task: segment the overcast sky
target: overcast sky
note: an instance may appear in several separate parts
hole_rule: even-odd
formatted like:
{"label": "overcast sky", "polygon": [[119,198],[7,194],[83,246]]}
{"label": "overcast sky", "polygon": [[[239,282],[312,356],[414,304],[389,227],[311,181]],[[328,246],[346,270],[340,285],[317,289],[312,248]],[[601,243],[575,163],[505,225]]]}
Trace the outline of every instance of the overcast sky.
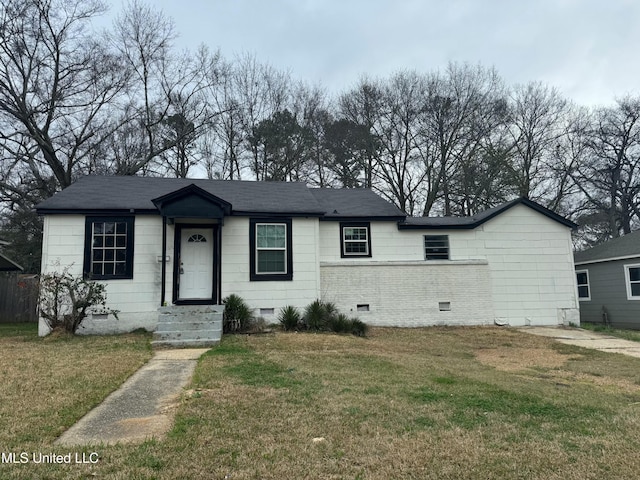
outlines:
{"label": "overcast sky", "polygon": [[[331,92],[339,92],[353,86],[362,74],[384,77],[403,69],[431,72],[444,67],[451,61],[494,66],[508,85],[538,80],[556,87],[567,97],[582,105],[610,104],[618,97],[628,94],[640,94],[640,1],[631,0],[183,0],[149,0],[174,20],[179,37],[178,46],[193,49],[203,43],[214,49],[219,48],[226,58],[242,52],[254,53],[258,60],[291,72],[295,78],[326,87]],[[111,0],[115,12],[122,3]]]}

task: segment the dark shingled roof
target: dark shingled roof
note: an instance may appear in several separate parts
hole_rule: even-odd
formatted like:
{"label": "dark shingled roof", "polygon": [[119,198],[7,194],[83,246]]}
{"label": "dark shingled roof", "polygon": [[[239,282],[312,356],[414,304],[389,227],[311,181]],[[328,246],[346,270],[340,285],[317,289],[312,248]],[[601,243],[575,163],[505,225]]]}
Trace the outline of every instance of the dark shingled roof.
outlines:
{"label": "dark shingled roof", "polygon": [[39,214],[56,213],[89,213],[105,211],[118,212],[159,213],[152,200],[193,184],[205,191],[231,204],[233,214],[280,214],[322,216],[326,213],[328,217],[391,217],[395,220],[404,218],[404,213],[368,189],[325,189],[309,188],[302,182],[266,182],[167,178],[118,176],[89,176],[82,178],[64,190],[36,206]]}
{"label": "dark shingled roof", "polygon": [[90,176],[82,178],[64,190],[36,206],[38,213],[48,213],[80,211],[134,211],[138,213],[158,213],[152,200],[193,184],[205,191],[230,203],[233,213],[249,213],[300,214],[321,215],[323,210],[304,183],[292,182],[264,182],[188,179],[122,176]]}
{"label": "dark shingled roof", "polygon": [[18,271],[23,270],[22,267],[4,255],[3,254],[1,248],[3,246],[9,245],[10,243],[0,238],[0,272],[13,271]]}
{"label": "dark shingled roof", "polygon": [[10,259],[5,256],[0,252],[0,272],[15,271],[19,271],[23,270],[22,267]]}
{"label": "dark shingled roof", "polygon": [[208,193],[231,204],[232,215],[262,214],[318,216],[326,219],[337,220],[342,218],[383,219],[398,221],[398,229],[472,229],[516,205],[523,204],[570,228],[577,228],[574,223],[527,199],[521,198],[503,204],[471,217],[406,217],[402,211],[369,189],[350,189],[310,188],[299,182],[267,182],[120,176],[88,176],[82,178],[64,190],[37,205],[36,209],[39,214],[66,213],[121,213],[125,212],[159,214],[158,210],[152,201],[193,184]]}
{"label": "dark shingled roof", "polygon": [[402,211],[369,189],[352,189],[312,188],[309,190],[326,213],[324,218],[357,217],[365,217],[369,218],[386,217],[397,217],[398,221],[404,219],[405,215]]}
{"label": "dark shingled roof", "polygon": [[622,257],[631,257],[636,256],[640,257],[640,230],[639,230],[611,240],[607,242],[574,254],[574,263],[586,263],[604,261]]}
{"label": "dark shingled roof", "polygon": [[574,229],[578,226],[569,220],[542,206],[526,198],[519,198],[514,200],[507,202],[470,217],[407,217],[405,221],[399,225],[399,229],[473,229],[494,217],[515,206],[522,204],[570,228]]}

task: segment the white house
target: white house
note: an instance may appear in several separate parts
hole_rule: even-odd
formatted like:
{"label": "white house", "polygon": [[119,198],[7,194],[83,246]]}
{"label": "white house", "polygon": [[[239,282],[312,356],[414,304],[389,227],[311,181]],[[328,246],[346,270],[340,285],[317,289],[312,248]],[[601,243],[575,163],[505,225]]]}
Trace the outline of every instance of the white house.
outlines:
{"label": "white house", "polygon": [[280,308],[286,305],[302,307],[317,298],[335,303],[341,311],[352,314],[371,325],[406,326],[449,325],[548,325],[580,323],[570,233],[575,224],[529,200],[518,199],[472,217],[411,218],[368,189],[312,189],[301,183],[228,181],[134,177],[92,177],[86,177],[36,207],[44,219],[42,272],[72,264],[72,272],[107,284],[108,306],[119,311],[119,320],[97,313],[85,321],[85,331],[103,333],[157,328],[160,306],[168,306],[171,312],[213,311],[229,293],[239,294],[265,319],[275,321]]}

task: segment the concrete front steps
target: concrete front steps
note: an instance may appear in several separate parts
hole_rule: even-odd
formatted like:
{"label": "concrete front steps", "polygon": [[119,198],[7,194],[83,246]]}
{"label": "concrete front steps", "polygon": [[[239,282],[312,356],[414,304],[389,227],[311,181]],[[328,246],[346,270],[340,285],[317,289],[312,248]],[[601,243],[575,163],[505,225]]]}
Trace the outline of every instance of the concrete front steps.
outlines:
{"label": "concrete front steps", "polygon": [[180,347],[206,347],[215,345],[219,343],[222,335],[222,315],[225,307],[221,305],[182,305],[162,307],[158,310],[158,325],[153,334],[152,346]]}

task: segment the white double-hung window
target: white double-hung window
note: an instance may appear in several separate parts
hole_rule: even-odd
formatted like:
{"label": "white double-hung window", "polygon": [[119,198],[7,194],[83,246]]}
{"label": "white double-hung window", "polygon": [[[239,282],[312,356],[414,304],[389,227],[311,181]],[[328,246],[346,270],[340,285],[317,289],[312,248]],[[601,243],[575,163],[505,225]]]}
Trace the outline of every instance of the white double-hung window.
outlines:
{"label": "white double-hung window", "polygon": [[630,300],[640,300],[640,264],[633,264],[629,265],[624,265],[625,276],[627,293],[627,298]]}
{"label": "white double-hung window", "polygon": [[292,222],[290,218],[275,218],[263,219],[257,218],[250,220],[250,280],[255,281],[263,281],[292,280],[293,267],[292,260]]}

